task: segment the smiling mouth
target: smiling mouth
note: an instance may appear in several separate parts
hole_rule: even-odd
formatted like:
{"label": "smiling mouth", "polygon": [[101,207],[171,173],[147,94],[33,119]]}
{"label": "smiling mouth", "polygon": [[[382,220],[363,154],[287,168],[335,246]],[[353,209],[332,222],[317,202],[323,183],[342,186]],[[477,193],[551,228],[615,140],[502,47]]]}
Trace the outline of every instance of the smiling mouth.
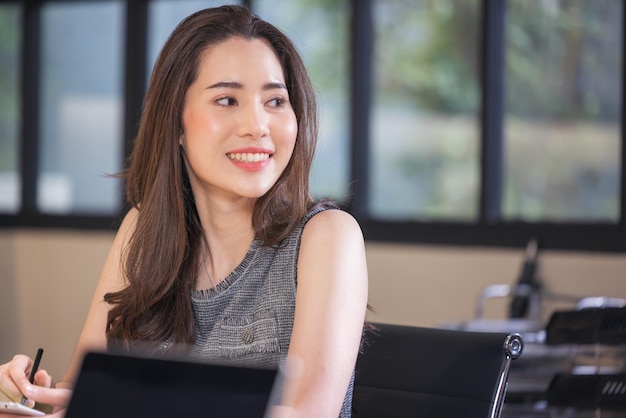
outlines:
{"label": "smiling mouth", "polygon": [[235,161],[247,163],[253,163],[267,160],[272,156],[268,153],[226,153],[227,157]]}

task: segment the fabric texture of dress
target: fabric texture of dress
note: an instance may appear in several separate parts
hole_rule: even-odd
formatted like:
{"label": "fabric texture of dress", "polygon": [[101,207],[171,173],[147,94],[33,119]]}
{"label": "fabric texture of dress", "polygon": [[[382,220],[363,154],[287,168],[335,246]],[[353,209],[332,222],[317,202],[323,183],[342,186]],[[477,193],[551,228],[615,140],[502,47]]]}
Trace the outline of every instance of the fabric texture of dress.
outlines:
{"label": "fabric texture of dress", "polygon": [[[289,346],[294,321],[297,278],[297,262],[302,232],[307,221],[326,208],[318,206],[307,213],[301,222],[287,238],[280,243],[270,247],[264,246],[256,238],[252,243],[244,259],[226,279],[213,288],[205,290],[193,290],[192,300],[196,331],[196,339],[191,349],[191,356],[200,360],[227,365],[266,368],[278,368],[284,363]],[[342,408],[340,418],[350,417],[354,379],[353,375]]]}

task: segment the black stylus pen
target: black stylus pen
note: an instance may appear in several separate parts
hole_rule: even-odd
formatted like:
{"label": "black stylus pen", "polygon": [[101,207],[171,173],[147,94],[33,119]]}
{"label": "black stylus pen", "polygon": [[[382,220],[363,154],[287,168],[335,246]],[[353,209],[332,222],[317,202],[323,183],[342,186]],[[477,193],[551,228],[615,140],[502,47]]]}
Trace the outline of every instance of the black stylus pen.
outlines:
{"label": "black stylus pen", "polygon": [[[39,348],[35,357],[33,365],[30,374],[29,378],[29,382],[32,384],[34,382],[34,378],[39,366],[43,353],[43,348]],[[21,402],[22,405],[26,405],[29,399],[25,396],[24,395]]]}

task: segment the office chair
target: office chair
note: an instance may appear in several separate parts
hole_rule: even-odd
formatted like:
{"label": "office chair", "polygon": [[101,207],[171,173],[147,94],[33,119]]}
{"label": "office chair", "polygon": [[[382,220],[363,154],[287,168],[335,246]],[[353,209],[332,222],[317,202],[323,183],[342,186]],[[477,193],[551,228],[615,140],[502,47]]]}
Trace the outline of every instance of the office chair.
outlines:
{"label": "office chair", "polygon": [[[576,310],[554,311],[546,327],[546,345],[569,345],[569,354],[567,360],[568,367],[553,376],[546,392],[548,406],[556,408],[580,411],[595,411],[595,416],[601,417],[603,411],[626,412],[626,367],[623,362],[626,351],[626,307],[623,300],[613,299],[617,306],[604,306],[605,298],[586,298],[580,302]],[[592,306],[592,299],[598,299],[599,306]]]}
{"label": "office chair", "polygon": [[376,330],[367,334],[362,351],[357,361],[353,403],[353,418],[409,418],[495,418],[500,417],[506,391],[510,364],[512,360],[520,356],[523,348],[523,342],[519,334],[462,331],[383,324],[373,324]]}

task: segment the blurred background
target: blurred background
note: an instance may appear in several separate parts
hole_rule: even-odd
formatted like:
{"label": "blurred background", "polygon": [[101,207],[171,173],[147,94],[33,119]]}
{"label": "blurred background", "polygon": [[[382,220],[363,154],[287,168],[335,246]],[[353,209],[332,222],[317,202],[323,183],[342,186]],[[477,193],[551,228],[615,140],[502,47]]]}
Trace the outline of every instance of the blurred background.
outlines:
{"label": "blurred background", "polygon": [[[330,196],[360,220],[366,238],[370,283],[371,320],[431,327],[474,322],[484,289],[495,284],[519,285],[528,242],[537,241],[539,263],[532,281],[540,297],[539,311],[530,319],[541,326],[558,309],[574,309],[579,300],[592,296],[626,298],[626,256],[624,110],[624,2],[620,0],[252,0],[240,2],[290,35],[302,54],[318,94],[321,136],[310,180],[316,197]],[[45,367],[60,378],[70,356],[101,268],[125,207],[121,182],[110,176],[123,168],[132,143],[152,66],[169,33],[182,18],[197,10],[225,2],[192,0],[0,1],[0,359],[8,360],[16,351],[33,354],[38,346],[46,346]],[[481,318],[510,320],[510,294],[490,300],[480,312]]]}

